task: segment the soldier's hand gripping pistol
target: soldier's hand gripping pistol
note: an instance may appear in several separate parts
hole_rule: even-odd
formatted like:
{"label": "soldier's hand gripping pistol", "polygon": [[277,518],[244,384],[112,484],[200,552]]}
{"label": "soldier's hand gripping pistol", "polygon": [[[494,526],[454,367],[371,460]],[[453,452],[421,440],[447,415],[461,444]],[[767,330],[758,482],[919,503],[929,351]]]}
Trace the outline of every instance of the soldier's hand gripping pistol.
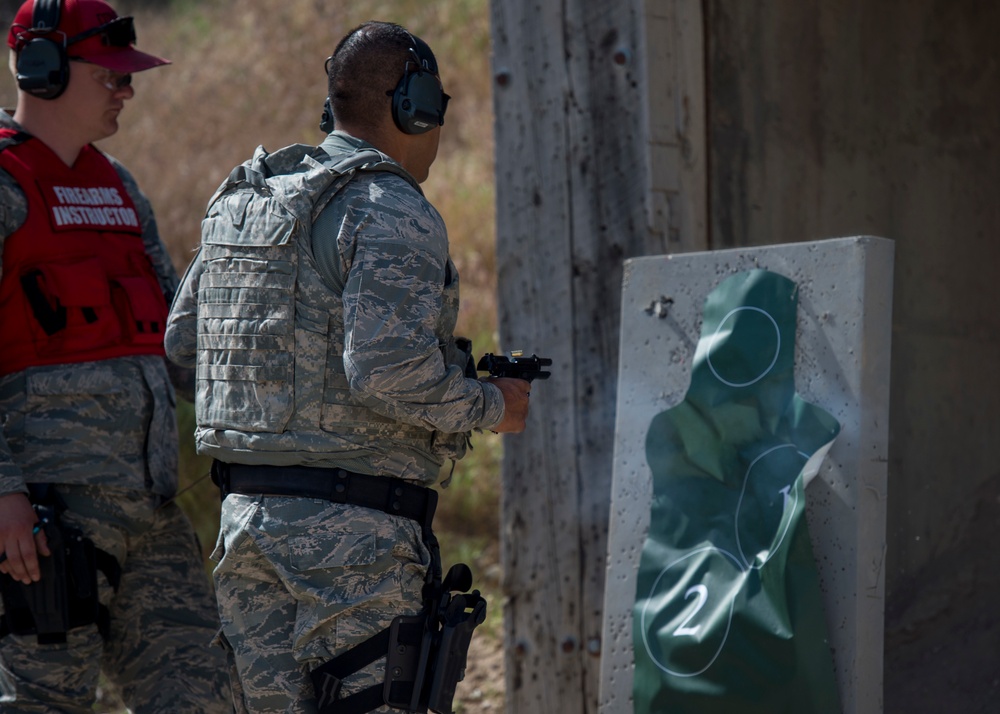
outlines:
{"label": "soldier's hand gripping pistol", "polygon": [[493,377],[502,377],[522,379],[530,382],[536,379],[547,379],[551,376],[550,372],[542,369],[552,364],[552,360],[534,355],[530,357],[524,357],[522,351],[511,351],[511,358],[496,355],[492,353],[487,353],[482,357],[477,365],[477,371],[486,371]]}

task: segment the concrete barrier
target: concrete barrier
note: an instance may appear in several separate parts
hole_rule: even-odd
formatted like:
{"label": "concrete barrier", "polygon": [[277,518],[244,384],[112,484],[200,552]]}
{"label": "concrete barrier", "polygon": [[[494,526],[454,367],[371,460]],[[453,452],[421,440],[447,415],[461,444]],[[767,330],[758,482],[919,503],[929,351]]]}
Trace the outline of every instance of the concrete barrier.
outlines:
{"label": "concrete barrier", "polygon": [[632,712],[634,650],[632,608],[636,600],[637,569],[649,526],[652,485],[643,443],[652,418],[683,400],[690,381],[691,363],[700,336],[701,318],[706,296],[729,275],[760,268],[783,275],[798,285],[798,315],[794,374],[797,394],[835,416],[842,429],[806,493],[809,530],[818,570],[842,708],[847,714],[882,712],[882,676],[885,532],[893,250],[892,241],[873,237],[855,237],[803,243],[627,260],[623,280],[622,330],[600,684],[600,711],[604,714]]}

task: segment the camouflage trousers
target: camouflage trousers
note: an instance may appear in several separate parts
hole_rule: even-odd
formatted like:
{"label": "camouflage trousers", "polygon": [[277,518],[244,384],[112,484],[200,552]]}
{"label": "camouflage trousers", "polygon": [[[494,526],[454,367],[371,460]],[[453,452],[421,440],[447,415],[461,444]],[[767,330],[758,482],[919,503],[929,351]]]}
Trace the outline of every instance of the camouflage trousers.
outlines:
{"label": "camouflage trousers", "polygon": [[[214,575],[222,625],[221,638],[229,650],[234,670],[233,688],[238,710],[255,713],[315,713],[317,709],[309,671],[385,629],[397,615],[414,615],[421,610],[421,593],[431,556],[422,540],[420,527],[415,521],[369,509],[306,498],[249,496],[230,493],[223,504]],[[384,657],[342,682],[341,697],[384,681]],[[377,712],[399,712],[384,706]]]}
{"label": "camouflage trousers", "polygon": [[58,486],[56,490],[69,507],[62,517],[64,523],[81,529],[98,547],[115,556],[123,571],[117,594],[99,572],[100,601],[110,609],[110,637],[104,641],[94,623],[69,630],[66,644],[38,645],[34,636],[7,635],[0,644],[0,712],[92,712],[101,672],[119,692],[133,714],[160,713],[220,714],[233,711],[224,652],[209,643],[219,627],[210,585],[191,523],[175,503],[156,509],[157,498],[147,493],[93,486]]}

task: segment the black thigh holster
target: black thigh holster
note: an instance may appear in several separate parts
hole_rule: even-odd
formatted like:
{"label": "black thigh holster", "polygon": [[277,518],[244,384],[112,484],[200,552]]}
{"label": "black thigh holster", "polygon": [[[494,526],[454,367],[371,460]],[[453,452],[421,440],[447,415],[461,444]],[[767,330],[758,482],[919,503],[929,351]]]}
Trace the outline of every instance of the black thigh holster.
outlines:
{"label": "black thigh holster", "polygon": [[[320,714],[364,714],[385,705],[409,712],[451,714],[457,683],[464,678],[468,651],[474,629],[485,620],[486,602],[477,589],[466,593],[471,585],[471,572],[466,564],[457,564],[450,569],[443,582],[429,589],[423,611],[418,615],[396,617],[387,629],[311,671]],[[339,698],[340,682],[383,656],[387,658],[384,682],[343,698]]]}
{"label": "black thigh holster", "polygon": [[[457,683],[463,678],[472,631],[485,620],[486,602],[477,591],[468,592],[472,584],[471,570],[464,563],[453,566],[443,580],[439,545],[431,527],[437,501],[436,491],[392,477],[359,474],[340,468],[230,464],[217,461],[213,464],[213,480],[219,487],[223,500],[230,493],[279,495],[316,498],[368,508],[414,520],[421,525],[422,539],[430,554],[430,563],[422,594],[423,608],[419,615],[396,617],[387,629],[311,671],[319,714],[364,714],[385,705],[411,712],[450,714]],[[384,683],[341,698],[341,681],[384,656],[387,663]]]}
{"label": "black thigh holster", "polygon": [[45,532],[51,556],[39,558],[41,579],[27,586],[6,575],[0,575],[0,592],[3,600],[4,614],[0,621],[0,634],[35,635],[39,644],[57,644],[66,642],[66,633],[73,628],[96,623],[103,637],[108,638],[109,616],[107,609],[99,603],[97,573],[101,571],[116,591],[120,580],[120,566],[114,557],[99,548],[78,529],[59,523],[54,507],[36,505],[35,508]]}

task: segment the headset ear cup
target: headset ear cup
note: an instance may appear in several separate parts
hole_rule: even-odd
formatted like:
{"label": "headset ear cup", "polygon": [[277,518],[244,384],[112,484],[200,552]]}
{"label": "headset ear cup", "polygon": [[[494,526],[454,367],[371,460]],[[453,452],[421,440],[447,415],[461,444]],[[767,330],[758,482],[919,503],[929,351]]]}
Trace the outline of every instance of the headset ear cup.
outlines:
{"label": "headset ear cup", "polygon": [[411,75],[408,71],[400,80],[393,94],[392,101],[392,114],[394,122],[399,130],[407,134],[413,134],[410,125],[412,104],[409,100],[408,95],[408,86]]}
{"label": "headset ear cup", "polygon": [[[23,45],[18,53],[16,64],[16,77],[19,88],[33,96],[43,99],[55,99],[65,91],[69,77],[69,63],[64,45],[44,37],[35,37]],[[54,31],[60,25],[63,0],[35,0],[32,16],[31,32],[41,32],[48,33]]]}
{"label": "headset ear cup", "polygon": [[440,125],[443,100],[443,94],[438,79],[429,72],[419,70],[414,72],[407,72],[398,84],[393,96],[392,109],[393,118],[398,128],[406,134],[418,134],[425,133]]}
{"label": "headset ear cup", "polygon": [[328,96],[324,103],[324,105],[319,126],[320,130],[328,134],[332,132],[335,128],[335,120],[331,101]]}
{"label": "headset ear cup", "polygon": [[16,77],[19,88],[33,96],[43,99],[55,99],[65,91],[69,76],[69,65],[64,48],[56,42],[43,38],[34,38],[23,47],[18,56],[16,64]]}

